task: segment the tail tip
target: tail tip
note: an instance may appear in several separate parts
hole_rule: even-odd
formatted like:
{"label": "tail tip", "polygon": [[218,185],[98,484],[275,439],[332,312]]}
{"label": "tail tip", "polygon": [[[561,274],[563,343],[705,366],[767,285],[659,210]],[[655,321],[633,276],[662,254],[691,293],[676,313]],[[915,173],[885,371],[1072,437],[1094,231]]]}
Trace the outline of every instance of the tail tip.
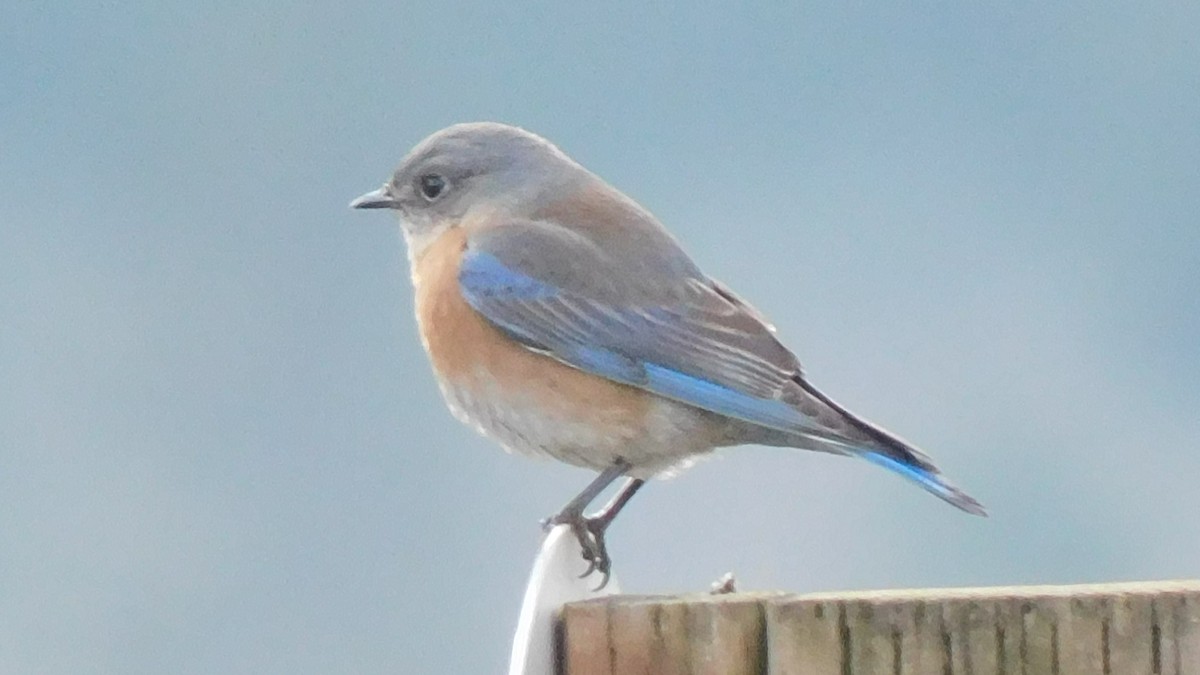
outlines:
{"label": "tail tip", "polygon": [[947,485],[948,491],[945,497],[946,501],[965,512],[974,515],[987,518],[989,515],[985,507],[977,500],[961,490],[955,487]]}
{"label": "tail tip", "polygon": [[980,502],[949,482],[938,471],[916,466],[878,452],[872,452],[865,455],[866,459],[891,470],[912,480],[939,498],[967,513],[983,517],[989,516],[986,509]]}

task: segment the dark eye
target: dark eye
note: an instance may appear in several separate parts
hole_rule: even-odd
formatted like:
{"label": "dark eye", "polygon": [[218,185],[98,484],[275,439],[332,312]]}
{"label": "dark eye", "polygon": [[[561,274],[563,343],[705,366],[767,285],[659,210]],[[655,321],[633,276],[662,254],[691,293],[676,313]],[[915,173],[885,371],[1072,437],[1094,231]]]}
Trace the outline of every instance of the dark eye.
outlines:
{"label": "dark eye", "polygon": [[442,194],[446,187],[446,182],[443,177],[435,174],[427,174],[419,178],[419,185],[421,194],[428,200],[432,201],[436,199]]}

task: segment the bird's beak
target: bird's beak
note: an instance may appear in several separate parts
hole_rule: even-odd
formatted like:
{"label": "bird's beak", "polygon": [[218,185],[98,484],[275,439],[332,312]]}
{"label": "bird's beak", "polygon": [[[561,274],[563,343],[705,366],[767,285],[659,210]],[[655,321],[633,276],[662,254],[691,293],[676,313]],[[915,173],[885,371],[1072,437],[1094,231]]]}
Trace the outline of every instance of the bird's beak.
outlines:
{"label": "bird's beak", "polygon": [[386,185],[376,190],[364,194],[350,202],[349,206],[354,209],[377,209],[386,208],[393,209],[398,207],[398,203],[388,191]]}

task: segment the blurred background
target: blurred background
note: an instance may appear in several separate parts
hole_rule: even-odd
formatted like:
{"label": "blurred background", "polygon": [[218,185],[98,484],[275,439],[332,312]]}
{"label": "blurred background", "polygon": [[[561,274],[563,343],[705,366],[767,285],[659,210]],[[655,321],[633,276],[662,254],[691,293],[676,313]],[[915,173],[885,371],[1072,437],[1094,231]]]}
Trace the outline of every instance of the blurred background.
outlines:
{"label": "blurred background", "polygon": [[641,2],[510,7],[502,3],[17,3],[7,5],[0,40],[0,673],[501,673],[543,518],[592,478],[586,471],[509,456],[453,420],[443,407],[416,336],[404,248],[391,217],[348,210],[348,200],[379,185],[413,143],[451,122],[499,119],[540,133],[660,216],[703,266],[769,314],[817,384],[843,403],[918,444],[993,512],[988,520],[969,517],[866,462],[761,448],[738,449],[643,491],[611,531],[610,548],[627,592],[695,592],[730,570],[744,589],[814,590],[1157,579],[1200,576],[1200,352],[1200,5],[1193,3],[810,3],[803,6],[656,8]]}

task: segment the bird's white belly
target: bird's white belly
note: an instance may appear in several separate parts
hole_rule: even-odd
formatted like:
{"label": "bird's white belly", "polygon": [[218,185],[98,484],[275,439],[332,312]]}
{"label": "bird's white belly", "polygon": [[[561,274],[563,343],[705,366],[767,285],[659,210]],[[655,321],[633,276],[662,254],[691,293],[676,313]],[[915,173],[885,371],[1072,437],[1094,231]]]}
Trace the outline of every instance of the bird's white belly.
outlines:
{"label": "bird's white belly", "polygon": [[439,385],[448,407],[457,419],[516,454],[550,458],[577,466],[601,470],[621,459],[633,465],[632,476],[649,477],[677,471],[692,463],[696,455],[711,450],[713,445],[705,442],[705,418],[695,410],[664,399],[656,399],[646,414],[635,420],[617,410],[590,410],[586,418],[548,409],[529,398],[500,391],[498,384],[483,376],[474,379],[474,386],[458,386],[439,377]]}

